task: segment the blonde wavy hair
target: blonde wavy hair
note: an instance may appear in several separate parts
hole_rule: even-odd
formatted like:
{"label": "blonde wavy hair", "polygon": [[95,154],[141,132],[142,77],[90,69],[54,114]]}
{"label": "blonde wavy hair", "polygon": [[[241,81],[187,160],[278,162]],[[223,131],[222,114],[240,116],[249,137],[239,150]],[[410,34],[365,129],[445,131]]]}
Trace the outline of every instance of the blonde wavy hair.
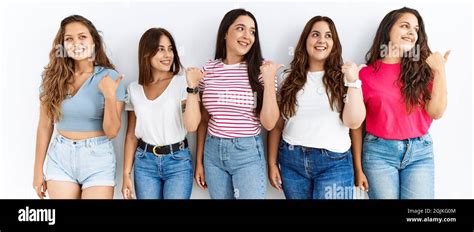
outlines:
{"label": "blonde wavy hair", "polygon": [[88,28],[93,40],[95,46],[94,53],[92,57],[95,65],[101,66],[107,68],[114,69],[114,65],[110,61],[106,55],[102,38],[92,22],[80,15],[73,15],[63,19],[61,23],[52,45],[52,48],[49,54],[49,62],[42,74],[42,78],[40,98],[40,102],[47,112],[47,116],[55,122],[59,121],[62,115],[61,110],[61,105],[63,101],[68,95],[70,87],[74,82],[74,60],[66,54],[64,43],[64,37],[66,25],[77,22],[81,23]]}

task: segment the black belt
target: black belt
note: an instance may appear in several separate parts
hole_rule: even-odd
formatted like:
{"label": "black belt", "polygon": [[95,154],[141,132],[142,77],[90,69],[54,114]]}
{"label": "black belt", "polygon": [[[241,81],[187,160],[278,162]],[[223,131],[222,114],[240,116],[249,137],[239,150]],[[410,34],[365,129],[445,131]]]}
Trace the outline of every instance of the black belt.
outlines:
{"label": "black belt", "polygon": [[156,155],[165,155],[169,154],[174,151],[182,150],[188,147],[188,142],[186,138],[182,141],[174,144],[164,145],[163,146],[148,144],[141,139],[138,140],[138,147],[139,147],[147,152],[150,152]]}

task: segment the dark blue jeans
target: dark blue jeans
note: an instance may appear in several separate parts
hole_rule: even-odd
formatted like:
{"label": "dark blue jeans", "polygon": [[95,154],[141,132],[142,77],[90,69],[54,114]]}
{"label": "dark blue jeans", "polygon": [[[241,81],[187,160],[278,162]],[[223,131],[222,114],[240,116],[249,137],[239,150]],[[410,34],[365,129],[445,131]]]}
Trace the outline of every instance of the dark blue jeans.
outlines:
{"label": "dark blue jeans", "polygon": [[282,139],[280,143],[279,152],[279,162],[282,181],[282,188],[287,199],[353,199],[354,181],[352,154],[350,149],[343,153],[332,152],[325,149],[312,148],[294,145],[289,144]]}

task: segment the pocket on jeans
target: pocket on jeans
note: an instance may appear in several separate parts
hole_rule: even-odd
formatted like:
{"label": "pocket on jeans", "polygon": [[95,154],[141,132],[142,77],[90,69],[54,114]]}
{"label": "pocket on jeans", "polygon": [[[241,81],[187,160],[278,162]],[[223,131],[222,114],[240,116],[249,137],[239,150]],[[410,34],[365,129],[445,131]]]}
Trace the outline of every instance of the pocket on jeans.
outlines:
{"label": "pocket on jeans", "polygon": [[237,139],[235,143],[235,147],[240,150],[245,150],[257,148],[256,143],[256,142],[255,138],[251,137],[253,138],[241,138]]}
{"label": "pocket on jeans", "polygon": [[144,158],[145,154],[144,150],[142,148],[138,147],[137,146],[135,153],[135,158],[140,159]]}
{"label": "pocket on jeans", "polygon": [[95,145],[92,150],[94,152],[92,152],[94,156],[108,156],[113,154],[113,147],[111,142],[109,141],[99,144]]}
{"label": "pocket on jeans", "polygon": [[170,155],[172,159],[179,161],[191,160],[191,155],[188,149],[184,149],[186,150],[182,150],[175,152],[174,152],[171,154]]}
{"label": "pocket on jeans", "polygon": [[334,152],[324,149],[323,152],[324,155],[329,158],[335,160],[341,160],[346,158],[349,153],[348,151],[342,153]]}
{"label": "pocket on jeans", "polygon": [[366,134],[364,138],[364,142],[375,142],[379,140],[380,138],[371,134],[367,133]]}
{"label": "pocket on jeans", "polygon": [[431,146],[433,143],[432,138],[430,134],[427,134],[421,137],[421,141],[422,141],[424,145],[429,146]]}

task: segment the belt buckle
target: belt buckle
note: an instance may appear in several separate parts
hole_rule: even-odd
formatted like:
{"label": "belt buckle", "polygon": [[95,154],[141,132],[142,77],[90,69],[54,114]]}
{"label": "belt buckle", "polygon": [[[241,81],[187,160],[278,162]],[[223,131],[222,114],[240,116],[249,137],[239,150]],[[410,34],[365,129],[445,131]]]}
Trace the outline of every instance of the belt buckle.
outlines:
{"label": "belt buckle", "polygon": [[159,156],[163,155],[158,153],[157,153],[155,149],[158,147],[161,147],[161,145],[158,145],[154,146],[152,150],[154,155]]}

